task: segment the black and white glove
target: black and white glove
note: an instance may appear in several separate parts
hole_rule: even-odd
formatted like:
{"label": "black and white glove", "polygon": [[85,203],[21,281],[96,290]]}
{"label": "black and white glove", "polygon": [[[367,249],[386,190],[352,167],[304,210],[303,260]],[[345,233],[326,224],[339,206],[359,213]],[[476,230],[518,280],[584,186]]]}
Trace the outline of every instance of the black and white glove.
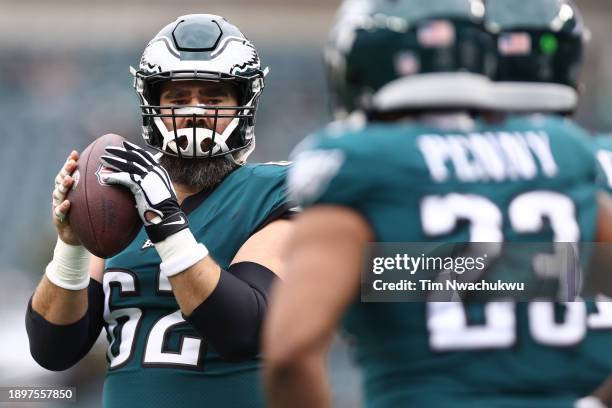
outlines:
{"label": "black and white glove", "polygon": [[109,154],[101,157],[102,164],[116,171],[104,177],[106,183],[125,186],[134,194],[139,214],[144,224],[147,233],[159,254],[162,261],[160,268],[161,272],[168,277],[181,273],[208,255],[208,249],[202,244],[197,242],[188,227],[189,225],[187,218],[180,208],[168,173],[157,161],[152,154],[134,144],[124,141],[123,148],[117,147],[107,147],[105,151]]}
{"label": "black and white glove", "polygon": [[101,157],[102,164],[115,171],[105,177],[105,182],[109,184],[116,184],[128,187],[135,197],[139,215],[143,222],[147,233],[153,243],[159,242],[171,235],[183,229],[188,228],[188,222],[187,218],[180,208],[168,173],[157,161],[152,154],[134,144],[124,141],[124,147],[107,147],[105,151],[109,154]]}

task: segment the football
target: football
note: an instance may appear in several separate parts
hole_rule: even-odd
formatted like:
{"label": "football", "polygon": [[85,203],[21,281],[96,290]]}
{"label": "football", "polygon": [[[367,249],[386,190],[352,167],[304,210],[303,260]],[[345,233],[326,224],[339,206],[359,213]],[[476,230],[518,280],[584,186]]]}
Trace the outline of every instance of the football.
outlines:
{"label": "football", "polygon": [[130,244],[142,227],[142,223],[137,213],[135,199],[129,190],[124,187],[106,184],[103,180],[104,173],[112,171],[103,166],[100,161],[100,157],[105,154],[105,148],[109,146],[122,146],[124,138],[115,134],[107,134],[98,138],[85,149],[79,156],[77,168],[73,174],[74,184],[66,197],[72,205],[68,213],[68,219],[72,228],[83,244],[91,253],[102,258],[108,258],[118,253]]}

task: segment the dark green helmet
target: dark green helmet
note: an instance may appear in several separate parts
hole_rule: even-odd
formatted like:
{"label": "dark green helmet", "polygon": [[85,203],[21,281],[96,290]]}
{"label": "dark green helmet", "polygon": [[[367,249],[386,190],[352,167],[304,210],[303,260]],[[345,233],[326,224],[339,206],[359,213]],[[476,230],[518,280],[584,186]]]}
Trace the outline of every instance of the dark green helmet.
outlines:
{"label": "dark green helmet", "polygon": [[584,45],[588,36],[580,13],[572,0],[530,0],[526,1],[506,0],[487,0],[486,23],[488,29],[497,36],[498,68],[495,77],[495,108],[506,111],[541,111],[567,113],[575,110],[578,100],[579,74],[582,65]]}
{"label": "dark green helmet", "polygon": [[372,113],[413,110],[481,108],[489,103],[489,77],[495,69],[495,49],[494,36],[485,30],[484,23],[485,8],[482,0],[347,0],[341,5],[324,54],[327,68],[333,107],[336,118],[340,119],[354,112]]}

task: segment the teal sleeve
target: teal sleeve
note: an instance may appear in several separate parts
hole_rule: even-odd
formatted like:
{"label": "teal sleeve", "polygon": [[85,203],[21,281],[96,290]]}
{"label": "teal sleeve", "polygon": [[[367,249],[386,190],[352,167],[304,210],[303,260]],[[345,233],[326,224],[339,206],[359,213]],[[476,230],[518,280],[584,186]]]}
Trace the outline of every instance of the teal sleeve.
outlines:
{"label": "teal sleeve", "polygon": [[597,162],[597,170],[596,181],[598,186],[607,192],[612,193],[612,137],[608,135],[598,135],[594,137],[591,145]]}
{"label": "teal sleeve", "polygon": [[317,138],[311,137],[309,145],[293,155],[293,163],[288,176],[288,185],[290,198],[305,208],[315,204],[335,204],[355,207],[373,187],[371,181],[373,177],[371,165],[364,153],[351,144],[355,138],[350,135],[339,137],[331,137],[323,135]]}
{"label": "teal sleeve", "polygon": [[296,205],[289,200],[286,183],[287,173],[290,166],[290,162],[273,162],[255,165],[250,176],[252,181],[251,186],[253,192],[252,197],[244,197],[244,205],[249,206],[258,205],[260,210],[254,212],[259,219],[256,230],[260,230],[265,225],[273,221],[273,217],[281,218],[284,210],[289,210]]}

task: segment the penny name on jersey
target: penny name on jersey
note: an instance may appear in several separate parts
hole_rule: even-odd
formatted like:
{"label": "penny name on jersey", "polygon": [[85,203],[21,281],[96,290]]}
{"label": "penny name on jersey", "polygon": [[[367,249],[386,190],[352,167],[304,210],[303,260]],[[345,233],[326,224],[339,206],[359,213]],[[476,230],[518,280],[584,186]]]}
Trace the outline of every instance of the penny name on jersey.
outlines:
{"label": "penny name on jersey", "polygon": [[551,150],[548,133],[541,131],[528,131],[526,132],[490,132],[462,134],[448,134],[444,135],[428,134],[420,136],[418,140],[418,146],[423,155],[430,173],[433,180],[440,183],[449,181],[453,176],[447,164],[452,164],[455,178],[462,182],[474,182],[530,180],[542,175],[548,178],[554,177],[558,173],[558,168]]}

